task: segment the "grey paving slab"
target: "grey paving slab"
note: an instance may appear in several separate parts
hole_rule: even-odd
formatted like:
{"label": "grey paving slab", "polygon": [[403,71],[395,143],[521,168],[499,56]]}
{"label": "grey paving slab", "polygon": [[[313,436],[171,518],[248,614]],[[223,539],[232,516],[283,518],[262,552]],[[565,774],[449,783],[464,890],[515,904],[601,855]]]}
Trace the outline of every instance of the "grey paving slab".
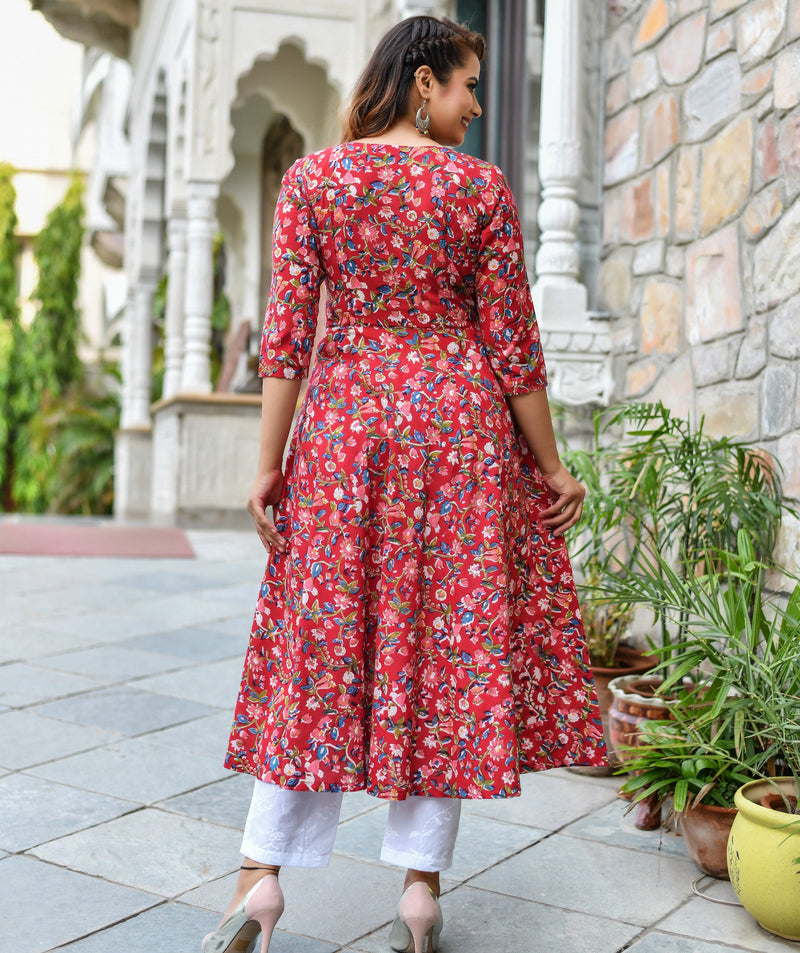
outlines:
{"label": "grey paving slab", "polygon": [[723,945],[701,941],[695,938],[671,935],[658,931],[653,931],[638,940],[629,947],[626,953],[742,953],[743,949],[753,949],[748,947]]}
{"label": "grey paving slab", "polygon": [[0,702],[9,707],[16,708],[34,704],[50,699],[73,695],[97,687],[97,680],[72,674],[58,672],[24,662],[15,662],[0,667]]}
{"label": "grey paving slab", "polygon": [[[656,924],[659,931],[699,940],[730,945],[756,953],[786,953],[800,949],[797,943],[780,938],[766,932],[744,908],[711,902],[703,897],[693,897],[690,901]],[[704,892],[718,900],[737,901],[730,882],[716,881],[706,886]]]}
{"label": "grey paving slab", "polygon": [[77,611],[59,618],[58,625],[61,632],[79,636],[88,642],[109,643],[129,638],[136,635],[149,634],[165,625],[130,614],[127,606],[117,611]]}
{"label": "grey paving slab", "polygon": [[4,625],[0,631],[0,661],[30,661],[73,649],[87,647],[97,641],[51,628],[49,629],[44,622],[39,626],[33,625]]}
{"label": "grey paving slab", "polygon": [[252,778],[241,775],[235,775],[185,794],[159,802],[158,806],[165,810],[226,826],[242,831],[250,805],[253,788]]}
{"label": "grey paving slab", "polygon": [[131,603],[126,609],[132,615],[162,629],[166,629],[197,625],[208,627],[209,623],[217,619],[230,616],[232,609],[231,603],[220,599],[219,603],[213,600],[197,600],[191,592],[138,600]]}
{"label": "grey paving slab", "polygon": [[[485,953],[489,951],[507,951],[515,953],[616,953],[639,932],[637,927],[604,918],[589,916],[465,886],[461,886],[443,896],[441,901],[444,921],[439,953]],[[353,943],[351,949],[368,953],[388,953],[388,927],[383,927],[372,934]]]}
{"label": "grey paving slab", "polygon": [[130,811],[133,806],[130,802],[69,787],[24,774],[15,773],[0,777],[0,847],[10,852],[21,852],[40,844],[107,821]]}
{"label": "grey paving slab", "polygon": [[340,944],[326,942],[286,933],[276,928],[269,949],[270,953],[334,953],[341,949]]}
{"label": "grey paving slab", "polygon": [[[545,836],[547,832],[478,816],[462,816],[452,867],[443,875],[450,881],[462,881],[474,876],[510,855],[522,850]],[[387,808],[385,807],[358,816],[339,825],[334,848],[337,853],[355,858],[378,862],[387,818]]]}
{"label": "grey paving slab", "polygon": [[597,842],[585,841],[559,834],[553,835],[498,865],[470,882],[474,886],[563,908],[646,926],[667,915],[684,902],[697,873],[692,863],[678,858],[659,856]]}
{"label": "grey paving slab", "polygon": [[3,597],[13,594],[17,596],[47,588],[53,584],[53,562],[49,563],[47,567],[24,557],[19,557],[17,562],[9,561],[8,557],[1,557],[0,562],[0,593]]}
{"label": "grey paving slab", "polygon": [[220,760],[197,755],[182,758],[174,749],[154,744],[146,739],[127,739],[102,748],[96,749],[30,769],[31,775],[143,804],[150,804],[218,780],[227,774]]}
{"label": "grey paving slab", "polygon": [[137,682],[137,687],[150,691],[218,707],[232,712],[240,686],[244,651],[241,656],[213,662],[198,664],[184,669],[177,675],[165,674],[142,679]]}
{"label": "grey paving slab", "polygon": [[59,953],[111,953],[117,951],[130,951],[136,953],[152,950],[165,951],[172,953],[198,953],[202,937],[216,927],[219,918],[214,914],[178,903],[163,903],[124,922],[83,939],[60,948]]}
{"label": "grey paving slab", "polygon": [[228,606],[241,607],[243,613],[251,614],[255,607],[260,590],[261,578],[256,581],[237,582],[233,583],[229,582],[223,586],[214,587],[210,586],[197,591],[196,597],[201,600],[214,601],[223,598]]}
{"label": "grey paving slab", "polygon": [[675,832],[663,827],[654,831],[646,831],[637,829],[634,824],[635,812],[625,813],[629,805],[620,798],[608,805],[563,828],[561,832],[572,836],[614,844],[618,846],[664,854],[676,857],[687,858],[685,839]]}
{"label": "grey paving slab", "polygon": [[30,623],[37,623],[41,625],[51,625],[54,619],[60,619],[61,615],[69,611],[80,611],[80,604],[66,601],[62,592],[55,593],[51,585],[35,591],[35,597],[32,598],[31,593],[6,593],[3,597],[3,617],[6,624],[13,625],[18,625]]}
{"label": "grey paving slab", "polygon": [[65,722],[41,716],[31,709],[5,711],[0,716],[0,763],[6,768],[16,770],[29,767],[100,746],[116,740],[120,737],[119,733],[103,731],[99,729]]}
{"label": "grey paving slab", "polygon": [[194,719],[210,713],[214,710],[208,706],[178,698],[174,698],[127,686],[100,689],[70,698],[44,703],[36,706],[36,713],[44,716],[96,727],[128,736],[134,736]]}
{"label": "grey paving slab", "polygon": [[340,814],[340,821],[344,821],[369,811],[379,810],[386,805],[385,801],[370,795],[363,791],[345,792],[342,801],[342,806]]}
{"label": "grey paving slab", "polygon": [[619,780],[609,785],[606,778],[597,779],[581,777],[567,773],[563,768],[524,775],[522,779],[522,795],[517,798],[502,798],[475,800],[464,804],[465,813],[551,830],[557,830],[567,824],[615,800]]}
{"label": "grey paving slab", "polygon": [[72,610],[69,614],[74,614],[75,610],[83,612],[107,612],[117,609],[124,614],[129,614],[128,606],[143,595],[139,590],[128,585],[126,580],[99,580],[88,578],[62,580],[61,587],[57,591],[63,594],[64,604]]}
{"label": "grey paving slab", "polygon": [[215,711],[211,714],[171,727],[158,730],[149,734],[148,739],[161,745],[172,747],[189,754],[196,753],[215,758],[220,762],[224,759],[233,718],[233,704],[226,710]]}
{"label": "grey paving slab", "polygon": [[392,920],[402,886],[403,872],[383,866],[360,862],[334,854],[328,869],[286,868],[280,874],[286,901],[286,909],[281,921],[281,928],[289,932],[344,945],[372,932]]}
{"label": "grey paving slab", "polygon": [[120,644],[135,650],[150,651],[196,661],[213,661],[233,657],[243,658],[248,643],[249,627],[241,626],[235,634],[221,632],[215,629],[208,629],[193,627],[155,633],[126,640]]}
{"label": "grey paving slab", "polygon": [[213,879],[209,878],[202,884],[180,895],[180,901],[213,912],[217,918],[217,922],[227,908],[234,891],[238,876],[238,867],[242,860],[241,854],[228,874]]}
{"label": "grey paving slab", "polygon": [[12,953],[42,953],[137,914],[158,902],[158,897],[41,862],[27,856],[12,856],[0,861],[0,918],[3,949]]}
{"label": "grey paving slab", "polygon": [[144,559],[140,557],[132,558],[117,557],[109,558],[85,557],[73,557],[68,559],[61,559],[53,573],[56,579],[78,585],[89,583],[99,584],[120,582],[122,584],[132,576],[144,571],[152,571],[154,567],[171,568],[178,564],[195,565],[194,561],[161,559],[153,560]]}
{"label": "grey paving slab", "polygon": [[230,829],[154,809],[144,809],[109,822],[36,848],[32,853],[43,860],[165,897],[172,898],[205,882],[208,878],[217,877],[240,866],[239,839]]}
{"label": "grey paving slab", "polygon": [[39,663],[44,668],[84,675],[102,683],[116,683],[145,677],[180,668],[182,663],[174,657],[150,651],[143,651],[112,644],[48,656]]}
{"label": "grey paving slab", "polygon": [[[108,953],[112,951],[139,951],[162,950],[171,953],[198,953],[202,937],[214,929],[220,919],[216,914],[190,907],[180,903],[165,903],[125,922],[87,938],[60,948],[59,953]],[[276,929],[269,947],[271,953],[335,953],[340,947],[336,944],[331,944],[283,933]]]}
{"label": "grey paving slab", "polygon": [[131,575],[127,580],[127,585],[134,589],[140,589],[146,592],[174,594],[180,593],[204,591],[212,587],[218,588],[221,584],[210,575],[181,571],[171,571],[167,570],[155,571],[150,570]]}
{"label": "grey paving slab", "polygon": [[243,608],[241,612],[231,613],[226,617],[215,620],[211,625],[215,631],[242,639],[242,654],[246,649],[253,621],[253,616],[255,604],[255,599],[253,605]]}

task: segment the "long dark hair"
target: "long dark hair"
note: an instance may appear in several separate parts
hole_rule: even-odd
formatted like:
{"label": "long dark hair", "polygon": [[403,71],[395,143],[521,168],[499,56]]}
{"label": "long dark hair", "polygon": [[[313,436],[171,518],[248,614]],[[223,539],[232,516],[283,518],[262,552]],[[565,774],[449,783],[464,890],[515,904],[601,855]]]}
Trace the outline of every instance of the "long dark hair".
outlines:
{"label": "long dark hair", "polygon": [[485,50],[485,41],[481,35],[453,21],[427,16],[415,16],[403,20],[386,33],[378,44],[358,81],[344,125],[343,142],[379,135],[407,113],[414,72],[422,65],[428,65],[439,83],[447,83],[454,69],[463,67],[470,51],[482,61]]}

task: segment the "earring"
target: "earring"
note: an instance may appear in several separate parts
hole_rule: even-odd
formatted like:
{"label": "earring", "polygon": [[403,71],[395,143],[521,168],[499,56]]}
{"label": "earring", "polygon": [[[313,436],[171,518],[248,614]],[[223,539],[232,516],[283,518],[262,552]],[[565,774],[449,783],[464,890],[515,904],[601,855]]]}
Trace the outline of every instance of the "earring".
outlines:
{"label": "earring", "polygon": [[427,135],[430,127],[431,118],[427,108],[427,100],[424,100],[416,114],[416,128],[419,133],[424,136]]}

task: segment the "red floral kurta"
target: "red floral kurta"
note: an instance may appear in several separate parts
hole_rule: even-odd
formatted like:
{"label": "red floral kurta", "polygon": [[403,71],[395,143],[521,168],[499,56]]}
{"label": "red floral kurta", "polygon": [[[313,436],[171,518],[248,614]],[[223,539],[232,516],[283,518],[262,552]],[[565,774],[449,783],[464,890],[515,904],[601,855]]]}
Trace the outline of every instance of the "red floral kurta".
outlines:
{"label": "red floral kurta", "polygon": [[548,492],[521,435],[516,432],[504,397],[546,387],[545,371],[524,263],[520,228],[512,196],[497,167],[446,148],[348,143],[300,159],[285,175],[275,219],[272,285],[262,344],[260,375],[295,378],[308,372],[321,282],[327,282],[327,324],[287,458],[285,490],[275,518],[289,550],[270,554],[259,597],[226,762],[226,766],[296,790],[366,790],[385,799],[419,795],[483,798],[518,795],[520,772],[573,764],[605,764],[602,729],[588,665],[571,569],[563,542],[537,523],[537,514],[548,502]]}

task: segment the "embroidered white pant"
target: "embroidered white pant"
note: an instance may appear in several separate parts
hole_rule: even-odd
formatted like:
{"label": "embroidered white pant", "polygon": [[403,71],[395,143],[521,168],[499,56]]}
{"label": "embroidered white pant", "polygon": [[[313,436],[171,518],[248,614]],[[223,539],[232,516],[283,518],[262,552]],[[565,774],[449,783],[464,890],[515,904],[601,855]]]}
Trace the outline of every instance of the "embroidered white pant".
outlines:
{"label": "embroidered white pant", "polygon": [[[263,864],[314,867],[326,867],[332,851],[343,797],[342,793],[294,791],[256,780],[241,850],[245,856]],[[450,867],[460,818],[461,799],[411,797],[402,801],[390,801],[386,828],[380,858],[390,863],[422,871],[440,871]]]}

